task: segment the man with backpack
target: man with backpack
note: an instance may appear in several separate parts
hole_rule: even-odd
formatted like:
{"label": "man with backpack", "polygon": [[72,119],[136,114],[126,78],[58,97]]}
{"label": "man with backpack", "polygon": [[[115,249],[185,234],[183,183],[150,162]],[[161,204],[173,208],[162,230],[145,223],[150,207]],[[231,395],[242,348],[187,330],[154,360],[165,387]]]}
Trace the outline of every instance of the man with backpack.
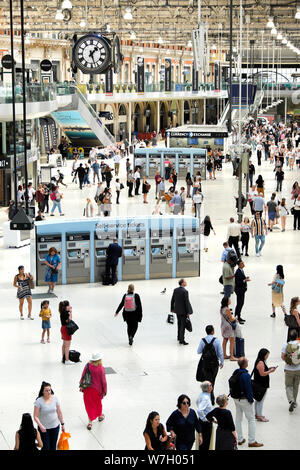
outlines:
{"label": "man with backpack", "polygon": [[238,439],[238,445],[241,445],[245,443],[245,439],[243,437],[242,425],[243,415],[244,413],[248,423],[248,447],[262,447],[263,443],[258,443],[255,438],[255,433],[256,429],[255,418],[254,400],[251,379],[251,377],[247,370],[248,365],[248,361],[246,357],[241,357],[238,361],[239,369],[236,369],[229,380],[229,384],[230,394],[234,401],[236,408],[236,418],[235,422]]}
{"label": "man with backpack", "polygon": [[300,380],[300,349],[298,339],[298,334],[296,330],[291,330],[289,335],[290,341],[283,346],[282,351],[281,357],[285,364],[284,373],[285,371],[285,385],[286,393],[289,404],[289,411],[292,413],[297,406],[297,398]]}
{"label": "man with backpack", "polygon": [[[198,354],[202,354],[198,366],[196,376],[196,380],[200,382],[207,381],[211,382],[212,386],[214,386],[219,367],[222,368],[224,364],[224,357],[221,345],[220,340],[214,336],[214,329],[213,325],[208,325],[205,330],[207,335],[206,337],[201,339],[197,352]],[[214,394],[212,389],[211,394],[211,399],[212,405],[216,404]]]}

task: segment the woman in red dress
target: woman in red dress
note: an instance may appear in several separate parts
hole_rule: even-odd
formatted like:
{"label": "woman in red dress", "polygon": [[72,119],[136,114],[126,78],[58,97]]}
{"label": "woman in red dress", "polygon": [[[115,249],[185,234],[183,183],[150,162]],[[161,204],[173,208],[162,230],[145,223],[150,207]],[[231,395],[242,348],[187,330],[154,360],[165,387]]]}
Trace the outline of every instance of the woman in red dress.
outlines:
{"label": "woman in red dress", "polygon": [[91,359],[84,369],[82,374],[81,381],[84,376],[88,365],[91,376],[91,382],[89,386],[83,390],[81,387],[79,391],[83,391],[83,395],[85,407],[89,419],[89,423],[87,427],[88,431],[92,429],[92,421],[98,418],[99,422],[103,421],[104,417],[105,417],[102,413],[102,400],[107,393],[107,385],[104,368],[102,364],[102,355],[99,353],[94,353]]}

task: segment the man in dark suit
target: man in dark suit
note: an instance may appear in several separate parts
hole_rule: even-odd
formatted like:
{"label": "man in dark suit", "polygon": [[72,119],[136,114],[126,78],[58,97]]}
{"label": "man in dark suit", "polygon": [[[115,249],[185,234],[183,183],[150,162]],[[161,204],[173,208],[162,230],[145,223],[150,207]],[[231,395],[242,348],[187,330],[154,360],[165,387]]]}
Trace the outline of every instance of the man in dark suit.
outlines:
{"label": "man in dark suit", "polygon": [[177,339],[180,344],[187,345],[184,338],[186,318],[194,312],[189,301],[189,297],[188,292],[185,288],[187,284],[185,280],[181,279],[179,282],[179,287],[174,289],[171,301],[171,312],[176,313],[177,317],[178,330]]}
{"label": "man in dark suit", "polygon": [[118,263],[119,258],[122,256],[122,249],[120,245],[118,244],[118,240],[114,238],[113,243],[112,243],[107,247],[106,252],[106,283],[109,284],[110,276],[112,277],[112,285],[115,285],[117,282],[116,271]]}
{"label": "man in dark suit", "polygon": [[238,260],[238,268],[235,273],[235,291],[237,298],[237,302],[235,310],[235,317],[237,317],[240,324],[244,324],[245,320],[241,318],[241,311],[243,307],[245,298],[245,294],[247,290],[247,282],[251,281],[250,280],[249,277],[246,277],[243,269],[245,266],[242,260]]}

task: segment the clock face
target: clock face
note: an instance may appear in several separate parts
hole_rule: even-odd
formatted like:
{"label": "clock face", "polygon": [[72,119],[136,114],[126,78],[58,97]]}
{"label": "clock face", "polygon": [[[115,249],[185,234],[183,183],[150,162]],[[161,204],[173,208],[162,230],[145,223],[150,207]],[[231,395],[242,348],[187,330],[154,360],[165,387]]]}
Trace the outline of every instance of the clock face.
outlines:
{"label": "clock face", "polygon": [[103,37],[96,35],[85,35],[78,40],[74,47],[73,51],[73,55],[74,61],[77,66],[83,73],[88,74],[97,74],[105,72],[108,67],[110,63],[110,46]]}

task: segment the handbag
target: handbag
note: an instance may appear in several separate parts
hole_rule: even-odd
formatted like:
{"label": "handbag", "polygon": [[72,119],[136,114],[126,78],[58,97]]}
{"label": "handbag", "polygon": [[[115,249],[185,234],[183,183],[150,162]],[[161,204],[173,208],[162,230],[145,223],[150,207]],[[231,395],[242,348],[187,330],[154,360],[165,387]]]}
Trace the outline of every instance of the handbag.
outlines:
{"label": "handbag", "polygon": [[[261,401],[263,398],[265,394],[267,389],[260,384],[256,382],[252,379],[251,382],[253,394],[254,399],[257,401]],[[251,378],[254,373],[254,368],[251,374]]]}
{"label": "handbag", "polygon": [[295,213],[295,209],[293,206],[290,211],[293,216]]}
{"label": "handbag", "polygon": [[52,274],[58,274],[58,272],[59,272],[57,268],[53,266],[54,267],[50,266],[50,268],[52,272]]}
{"label": "handbag", "polygon": [[72,336],[79,328],[77,324],[72,320],[69,320],[68,324],[66,326],[67,331],[70,336]]}
{"label": "handbag", "polygon": [[120,189],[124,189],[124,186],[121,182],[120,185]]}
{"label": "handbag", "polygon": [[33,278],[28,278],[29,280],[29,286],[31,290],[34,289],[35,285],[34,287],[34,282]]}
{"label": "handbag", "polygon": [[290,328],[299,328],[299,326],[296,319],[294,315],[290,314],[285,314],[284,317],[284,321],[287,327],[288,326]]}
{"label": "handbag", "polygon": [[168,313],[167,319],[167,323],[172,324],[174,324],[174,316],[171,312],[169,315]]}
{"label": "handbag", "polygon": [[190,332],[192,332],[192,324],[189,318],[187,316],[185,323],[185,329]]}
{"label": "handbag", "polygon": [[92,378],[91,373],[89,369],[89,365],[88,363],[84,374],[82,378],[81,377],[80,385],[79,385],[82,390],[83,388],[83,390],[91,386]]}

